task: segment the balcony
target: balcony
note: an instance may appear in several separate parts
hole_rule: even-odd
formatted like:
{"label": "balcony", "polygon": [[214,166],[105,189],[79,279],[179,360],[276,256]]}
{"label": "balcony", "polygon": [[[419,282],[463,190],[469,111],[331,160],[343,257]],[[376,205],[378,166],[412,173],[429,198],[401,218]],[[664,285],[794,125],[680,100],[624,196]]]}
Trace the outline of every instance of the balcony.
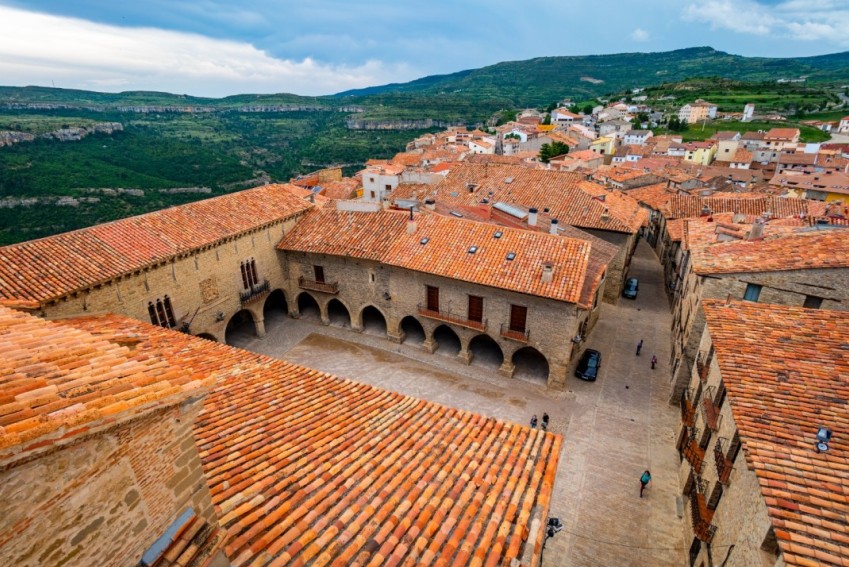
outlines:
{"label": "balcony", "polygon": [[727,449],[725,446],[728,440],[721,438],[716,441],[714,448],[714,455],[716,468],[719,482],[725,485],[728,485],[730,481],[730,476],[734,465],[727,455]]}
{"label": "balcony", "polygon": [[339,293],[338,282],[321,282],[314,280],[308,279],[300,275],[298,282],[299,288],[304,290],[315,291],[335,295]]}
{"label": "balcony", "polygon": [[486,328],[486,321],[474,321],[459,315],[453,314],[449,311],[443,310],[432,310],[421,304],[417,304],[417,310],[418,314],[424,317],[453,324],[458,326],[483,332]]}
{"label": "balcony", "polygon": [[709,370],[709,366],[706,362],[702,357],[698,357],[696,361],[697,371],[700,379],[703,383],[707,378]]}
{"label": "balcony", "polygon": [[251,286],[251,289],[240,293],[240,302],[243,307],[251,303],[263,298],[269,294],[270,286],[268,280],[265,280],[264,282]]}
{"label": "balcony", "polygon": [[717,431],[720,423],[720,408],[716,406],[715,399],[714,390],[712,386],[709,386],[706,391],[701,404],[702,412],[705,422],[712,431]]}
{"label": "balcony", "polygon": [[698,429],[694,427],[688,427],[688,437],[682,449],[682,453],[685,459],[689,462],[695,473],[701,474],[703,466],[705,454],[705,450],[699,446],[698,439]]}
{"label": "balcony", "polygon": [[700,541],[711,544],[717,528],[711,522],[714,511],[708,509],[704,492],[694,488],[690,495],[690,506],[692,523],[694,534]]}
{"label": "balcony", "polygon": [[692,397],[691,391],[688,389],[682,392],[680,403],[681,409],[681,415],[682,423],[688,427],[694,426],[696,409]]}
{"label": "balcony", "polygon": [[500,328],[500,333],[502,337],[519,342],[527,344],[529,341],[529,330],[521,331],[511,329],[503,323]]}

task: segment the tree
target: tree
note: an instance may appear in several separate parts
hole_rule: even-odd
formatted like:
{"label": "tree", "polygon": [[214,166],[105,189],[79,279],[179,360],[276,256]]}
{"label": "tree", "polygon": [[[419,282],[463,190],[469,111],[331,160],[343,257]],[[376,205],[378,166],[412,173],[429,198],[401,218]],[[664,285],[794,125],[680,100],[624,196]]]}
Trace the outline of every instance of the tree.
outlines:
{"label": "tree", "polygon": [[545,143],[540,147],[539,158],[544,163],[549,163],[550,159],[554,157],[566,154],[569,152],[569,146],[563,142],[557,141],[550,143]]}
{"label": "tree", "polygon": [[551,123],[551,116],[550,114],[546,114],[541,123],[543,125],[550,125]]}
{"label": "tree", "polygon": [[594,108],[592,104],[587,104],[587,105],[583,107],[582,112],[585,115],[589,115],[592,113],[593,109]]}

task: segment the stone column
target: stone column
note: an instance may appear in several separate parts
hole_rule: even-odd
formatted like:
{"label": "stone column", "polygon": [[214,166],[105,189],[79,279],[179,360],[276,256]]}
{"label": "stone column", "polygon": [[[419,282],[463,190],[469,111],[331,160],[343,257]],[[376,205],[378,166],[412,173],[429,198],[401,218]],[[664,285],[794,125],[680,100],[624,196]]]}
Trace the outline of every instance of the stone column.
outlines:
{"label": "stone column", "polygon": [[456,357],[465,364],[470,366],[473,356],[469,349],[464,347],[460,351]]}
{"label": "stone column", "polygon": [[431,337],[427,337],[422,344],[422,349],[431,354],[433,354],[438,346],[435,340]]}
{"label": "stone column", "polygon": [[566,388],[568,366],[560,364],[550,363],[549,370],[549,374],[547,382],[547,386],[552,389],[562,390]]}
{"label": "stone column", "polygon": [[498,371],[502,375],[508,378],[512,378],[515,367],[511,360],[505,357],[503,362]]}
{"label": "stone column", "polygon": [[255,322],[256,331],[257,337],[262,338],[266,336],[266,332],[264,324],[264,319],[256,319]]}

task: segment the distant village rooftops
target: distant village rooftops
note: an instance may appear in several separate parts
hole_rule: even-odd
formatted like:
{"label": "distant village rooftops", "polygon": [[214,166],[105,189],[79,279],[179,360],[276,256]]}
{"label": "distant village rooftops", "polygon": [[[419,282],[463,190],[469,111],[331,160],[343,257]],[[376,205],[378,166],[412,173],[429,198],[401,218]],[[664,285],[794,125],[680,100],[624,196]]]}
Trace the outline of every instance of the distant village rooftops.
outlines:
{"label": "distant village rooftops", "polygon": [[299,195],[305,190],[286,184],[274,184],[213,198],[40,239],[0,248],[0,304],[31,308],[36,308],[41,304],[112,280],[119,277],[200,249],[303,213],[314,205]]}

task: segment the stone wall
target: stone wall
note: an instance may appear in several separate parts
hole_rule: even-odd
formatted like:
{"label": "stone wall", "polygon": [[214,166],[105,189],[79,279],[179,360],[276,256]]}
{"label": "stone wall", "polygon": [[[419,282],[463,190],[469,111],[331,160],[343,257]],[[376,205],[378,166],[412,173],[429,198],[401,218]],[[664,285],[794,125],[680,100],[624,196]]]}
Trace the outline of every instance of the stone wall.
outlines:
{"label": "stone wall", "polygon": [[630,264],[638,241],[638,233],[631,234],[581,228],[586,232],[617,246],[619,250],[616,256],[609,264],[606,273],[606,284],[603,298],[606,303],[616,304],[619,300],[630,268]]}
{"label": "stone wall", "polygon": [[98,433],[72,441],[67,445],[20,462],[5,463],[0,470],[0,553],[5,565],[42,567],[67,565],[136,566],[144,552],[186,508],[191,507],[197,515],[217,526],[209,493],[192,433],[193,423],[202,405],[202,397],[156,411]]}
{"label": "stone wall", "polygon": [[[334,298],[342,303],[350,315],[352,328],[361,332],[363,325],[363,310],[370,305],[376,308],[386,320],[388,338],[398,343],[405,339],[401,323],[406,316],[413,316],[425,331],[424,348],[432,352],[437,346],[432,335],[438,326],[446,325],[456,333],[461,343],[460,358],[467,363],[471,362],[470,341],[480,334],[486,334],[498,344],[504,356],[501,372],[509,376],[513,374],[512,355],[525,346],[533,347],[546,357],[550,369],[548,385],[560,387],[565,384],[566,373],[573,351],[572,337],[576,335],[583,321],[589,318],[588,328],[597,318],[597,309],[590,312],[578,309],[576,305],[440,277],[357,259],[295,252],[281,252],[288,267],[288,284],[285,290],[291,314],[298,317],[297,298],[303,292],[313,297],[319,305],[323,323],[330,323],[328,305]],[[426,285],[438,287],[440,310],[462,318],[467,317],[468,295],[484,297],[484,319],[487,328],[483,331],[421,315],[418,308],[426,305]],[[509,323],[510,305],[527,306],[528,343],[502,337],[501,328]],[[314,265],[322,265],[326,282],[338,284],[338,295],[299,288],[298,278],[314,279]]]}
{"label": "stone wall", "polygon": [[[282,287],[285,277],[285,270],[278,257],[275,248],[285,232],[291,229],[297,220],[293,218],[247,234],[220,244],[139,272],[61,300],[46,307],[43,311],[47,319],[110,312],[149,322],[148,303],[169,296],[179,328],[182,322],[190,323],[189,331],[195,335],[205,334],[221,342],[225,341],[225,329],[231,318],[243,308],[239,294],[244,291],[239,262],[255,258],[260,283],[267,278],[270,290]],[[254,300],[245,304],[255,323],[259,335],[264,334],[263,301],[267,294],[258,294]]]}

